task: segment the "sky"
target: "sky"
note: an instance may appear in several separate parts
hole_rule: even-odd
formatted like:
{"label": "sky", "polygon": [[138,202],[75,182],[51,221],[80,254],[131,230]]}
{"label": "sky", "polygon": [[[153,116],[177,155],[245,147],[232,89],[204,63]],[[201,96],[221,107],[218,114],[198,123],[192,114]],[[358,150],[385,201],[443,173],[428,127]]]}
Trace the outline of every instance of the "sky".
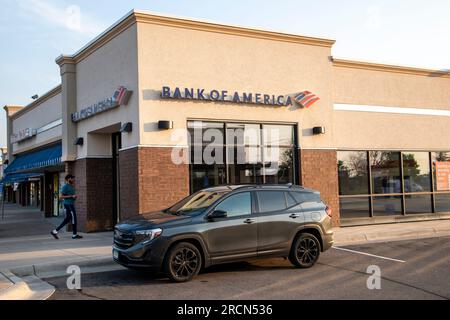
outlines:
{"label": "sky", "polygon": [[[54,59],[61,54],[72,54],[133,9],[147,10],[157,13],[243,26],[332,39],[337,41],[332,50],[333,57],[445,70],[450,69],[450,0],[314,0],[278,0],[274,1],[252,0],[131,0],[123,1],[112,0],[80,1],[52,0],[0,0],[0,35],[2,44],[0,48],[0,105],[27,105],[32,101],[31,96],[45,93],[60,83],[59,69]],[[4,110],[0,110],[0,146],[6,146],[6,118]]]}

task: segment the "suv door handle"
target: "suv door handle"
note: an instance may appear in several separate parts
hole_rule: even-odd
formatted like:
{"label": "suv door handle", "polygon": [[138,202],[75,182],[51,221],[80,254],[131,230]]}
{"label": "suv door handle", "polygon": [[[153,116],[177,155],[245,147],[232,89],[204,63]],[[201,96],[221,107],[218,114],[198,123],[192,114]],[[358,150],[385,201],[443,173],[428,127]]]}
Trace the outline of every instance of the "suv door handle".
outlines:
{"label": "suv door handle", "polygon": [[300,214],[291,214],[289,217],[293,219],[299,218],[300,216]]}
{"label": "suv door handle", "polygon": [[257,220],[253,219],[246,219],[244,222],[244,223],[249,224],[251,224],[255,222]]}

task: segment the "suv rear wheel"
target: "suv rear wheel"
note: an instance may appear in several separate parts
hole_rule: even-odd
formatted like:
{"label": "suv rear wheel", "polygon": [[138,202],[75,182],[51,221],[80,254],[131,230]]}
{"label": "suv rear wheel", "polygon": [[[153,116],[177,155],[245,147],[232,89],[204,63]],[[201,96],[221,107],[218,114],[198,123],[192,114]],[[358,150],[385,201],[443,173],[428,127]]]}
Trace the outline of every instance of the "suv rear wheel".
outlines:
{"label": "suv rear wheel", "polygon": [[202,257],[200,252],[196,246],[190,243],[183,242],[176,245],[170,249],[165,260],[164,264],[164,268],[165,272],[169,279],[175,282],[185,282],[189,281],[198,274],[201,268],[202,264]]}
{"label": "suv rear wheel", "polygon": [[290,254],[289,259],[292,264],[297,267],[302,268],[309,268],[313,266],[317,261],[320,255],[320,243],[317,238],[313,235],[309,233],[301,233],[294,241]]}

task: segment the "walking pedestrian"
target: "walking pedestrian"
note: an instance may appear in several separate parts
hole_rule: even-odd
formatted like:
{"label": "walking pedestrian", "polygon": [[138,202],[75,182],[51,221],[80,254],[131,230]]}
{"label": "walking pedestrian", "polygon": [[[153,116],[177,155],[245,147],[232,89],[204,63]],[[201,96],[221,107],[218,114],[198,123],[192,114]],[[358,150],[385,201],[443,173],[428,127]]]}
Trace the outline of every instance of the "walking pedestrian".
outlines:
{"label": "walking pedestrian", "polygon": [[51,230],[51,234],[55,239],[59,239],[58,232],[69,223],[72,223],[73,230],[73,234],[72,239],[82,239],[82,236],[77,234],[77,218],[75,208],[75,202],[77,198],[74,186],[75,176],[68,174],[65,178],[66,183],[61,190],[60,198],[63,202],[66,214],[66,217],[59,227],[52,231]]}

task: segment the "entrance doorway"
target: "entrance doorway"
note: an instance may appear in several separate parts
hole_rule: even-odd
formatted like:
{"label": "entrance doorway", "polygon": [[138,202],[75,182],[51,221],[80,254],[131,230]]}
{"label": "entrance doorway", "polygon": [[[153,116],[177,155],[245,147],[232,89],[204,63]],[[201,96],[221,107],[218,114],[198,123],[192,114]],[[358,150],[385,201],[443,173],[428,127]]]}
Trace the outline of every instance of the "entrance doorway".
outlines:
{"label": "entrance doorway", "polygon": [[115,132],[117,133],[112,133],[112,164],[113,186],[113,218],[115,222],[120,222],[120,176],[119,155],[119,151],[122,147],[122,136],[120,132]]}

